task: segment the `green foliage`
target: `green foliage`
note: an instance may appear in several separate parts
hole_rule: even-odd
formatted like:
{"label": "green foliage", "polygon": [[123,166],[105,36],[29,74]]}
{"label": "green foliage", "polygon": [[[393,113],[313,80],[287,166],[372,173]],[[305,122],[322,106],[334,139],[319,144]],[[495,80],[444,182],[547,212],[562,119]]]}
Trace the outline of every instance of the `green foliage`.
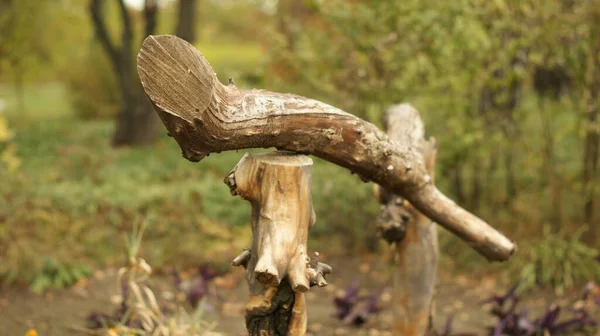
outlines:
{"label": "green foliage", "polygon": [[[599,0],[565,1],[518,0],[408,1],[344,0],[271,1],[251,0],[243,1],[200,1],[197,46],[212,64],[223,83],[231,76],[239,88],[260,87],[301,94],[329,102],[378,124],[383,110],[392,103],[409,102],[419,107],[429,135],[435,136],[439,145],[436,182],[445,193],[510,236],[524,241],[542,235],[542,223],[553,223],[551,233],[543,236],[576,258],[569,261],[551,251],[549,243],[521,244],[514,267],[530,269],[525,281],[565,287],[587,276],[577,258],[589,259],[575,240],[565,238],[578,230],[584,202],[582,176],[583,135],[598,128],[597,122],[582,121],[598,76],[593,76],[599,55],[596,51]],[[129,232],[134,218],[142,214],[153,224],[145,239],[152,248],[141,249],[159,267],[168,264],[183,264],[213,258],[227,259],[248,243],[249,204],[231,196],[221,180],[243,153],[222,153],[195,165],[181,159],[177,145],[166,136],[154,147],[116,150],[108,146],[113,125],[107,120],[91,120],[114,116],[121,99],[110,66],[97,46],[88,44],[92,35],[84,0],[67,0],[56,6],[43,4],[19,18],[5,14],[22,11],[0,11],[0,27],[13,18],[18,18],[19,32],[0,36],[0,46],[14,46],[12,55],[23,56],[32,77],[41,67],[68,83],[68,99],[63,85],[24,86],[24,101],[30,113],[15,113],[16,100],[3,84],[0,93],[9,102],[7,117],[15,136],[1,148],[22,161],[16,175],[0,175],[0,273],[11,279],[31,279],[42,266],[39,257],[51,254],[60,266],[75,259],[89,265],[119,263],[114,249],[123,232]],[[311,237],[352,247],[365,244],[377,206],[367,185],[345,170],[315,158],[313,188],[318,220]],[[539,96],[533,81],[536,67],[563,67],[572,79],[568,94],[557,100]],[[440,249],[457,267],[479,269],[485,261],[452,235],[441,233]],[[175,6],[162,10],[158,29],[162,33],[173,32]],[[109,27],[117,27],[118,13],[113,11],[108,14]],[[515,106],[509,107],[513,84],[519,87]],[[11,1],[20,6],[34,6],[37,0]],[[43,62],[36,55],[50,54],[52,62]],[[277,3],[277,16],[264,8]],[[483,91],[499,92],[486,101]],[[571,274],[560,274],[559,269],[571,268]],[[320,242],[311,238],[311,244],[320,250]]]}
{"label": "green foliage", "polygon": [[[149,226],[141,252],[158,268],[168,265],[187,266],[204,261],[227,264],[250,242],[250,205],[240,198],[231,196],[223,178],[243,156],[243,151],[214,154],[197,165],[182,159],[177,144],[165,134],[155,146],[132,149],[115,149],[110,147],[109,139],[114,125],[108,120],[81,120],[66,112],[59,114],[51,104],[65,99],[66,90],[31,87],[27,95],[48,99],[46,104],[39,102],[40,107],[23,122],[17,114],[9,111],[7,116],[15,127],[14,143],[22,160],[18,176],[4,180],[0,187],[0,273],[3,281],[29,281],[43,266],[42,257],[51,255],[59,265],[70,265],[77,261],[93,267],[104,265],[121,265],[123,256],[119,248],[123,233],[131,231],[135,218],[143,215]],[[321,251],[319,237],[328,237],[327,247],[335,248],[335,240],[342,247],[351,242],[355,247],[364,244],[363,233],[371,232],[368,227],[378,207],[371,194],[371,185],[363,183],[348,171],[315,158],[313,195],[317,213],[317,223],[311,233],[311,241]]]}
{"label": "green foliage", "polygon": [[0,176],[8,174],[14,174],[18,168],[20,164],[20,160],[15,152],[16,150],[14,144],[11,143],[11,140],[14,136],[14,132],[9,129],[7,121],[4,117],[0,116]]}
{"label": "green foliage", "polygon": [[[379,122],[381,109],[400,100],[443,92],[452,93],[452,97],[443,97],[445,105],[463,97],[465,92],[456,92],[474,81],[473,77],[484,74],[485,69],[464,67],[465,59],[469,56],[469,64],[474,64],[490,51],[490,40],[474,12],[460,2],[437,3],[413,0],[400,2],[378,1],[358,1],[350,3],[340,0],[323,2],[313,1],[314,15],[321,24],[304,25],[286,34],[276,34],[273,43],[273,62],[280,62],[294,69],[297,83],[307,83],[312,89],[328,96],[334,103],[363,117],[368,117],[366,111],[372,104],[380,111],[371,118]],[[291,27],[302,24],[298,21],[288,23]],[[276,85],[285,84],[275,81]]]}
{"label": "green foliage", "polygon": [[0,34],[0,74],[9,75],[3,79],[11,78],[21,80],[29,79],[34,80],[47,79],[59,68],[69,65],[71,59],[78,54],[77,48],[72,47],[87,40],[90,29],[84,23],[86,13],[83,6],[86,0],[68,0],[55,4],[51,2],[32,0],[9,0],[0,2],[0,31],[9,33]]}
{"label": "green foliage", "polygon": [[[347,246],[353,246],[356,252],[362,251],[371,244],[373,240],[378,240],[375,236],[374,220],[379,210],[379,205],[374,199],[371,183],[363,183],[358,176],[352,174],[349,170],[339,167],[320,159],[313,157],[314,164],[312,189],[313,201],[317,218],[315,226],[311,229],[309,242],[318,250],[326,248],[331,249]],[[318,238],[326,238],[327,245],[321,247],[322,242]],[[349,254],[352,251],[344,251]]]}
{"label": "green foliage", "polygon": [[140,249],[144,232],[146,230],[148,221],[144,220],[136,220],[134,223],[131,234],[129,235],[125,235],[124,238],[125,242],[127,259],[129,263],[132,263],[138,256]]}
{"label": "green foliage", "polygon": [[[271,17],[273,1],[267,0],[223,0],[219,1],[198,1],[198,22],[196,26],[199,43],[206,42],[213,44],[234,43],[246,44],[249,42],[264,42],[263,38],[264,28],[273,24],[275,20]],[[232,58],[231,54],[226,57]],[[242,56],[238,52],[237,56]]]}
{"label": "green foliage", "polygon": [[83,264],[76,264],[70,265],[66,264],[62,264],[50,258],[44,258],[42,265],[38,270],[31,281],[30,289],[39,295],[48,289],[62,289],[70,286],[80,280],[91,276],[91,272],[88,266]]}
{"label": "green foliage", "polygon": [[260,86],[262,81],[263,63],[265,56],[263,51],[258,44],[237,42],[233,43],[214,43],[200,42],[195,44],[196,48],[201,51],[213,67],[219,78],[222,83],[227,83],[229,78],[232,78],[237,86],[242,87],[247,86],[251,87]]}
{"label": "green foliage", "polygon": [[523,288],[530,288],[535,285],[552,287],[558,295],[563,295],[566,290],[572,289],[576,285],[588,281],[600,281],[600,269],[598,262],[599,251],[586,245],[580,241],[581,235],[587,231],[585,227],[579,229],[576,233],[569,235],[564,232],[553,234],[548,226],[545,226],[544,235],[532,241],[528,241],[522,252],[515,256],[515,260],[510,264],[510,269],[522,279]]}
{"label": "green foliage", "polygon": [[24,112],[18,110],[18,98],[10,85],[4,84],[0,84],[0,96],[3,101],[4,109],[1,113],[3,118],[7,120],[12,132],[17,135],[24,125],[37,121],[70,116],[73,112],[72,108],[68,99],[66,86],[59,82],[54,81],[41,84],[28,83],[24,87],[24,103],[28,109]]}
{"label": "green foliage", "polygon": [[117,79],[112,67],[105,54],[98,44],[88,47],[88,53],[79,60],[74,62],[68,70],[65,80],[69,89],[69,98],[72,106],[77,115],[85,119],[96,118],[114,118],[121,106],[121,97],[119,93]]}

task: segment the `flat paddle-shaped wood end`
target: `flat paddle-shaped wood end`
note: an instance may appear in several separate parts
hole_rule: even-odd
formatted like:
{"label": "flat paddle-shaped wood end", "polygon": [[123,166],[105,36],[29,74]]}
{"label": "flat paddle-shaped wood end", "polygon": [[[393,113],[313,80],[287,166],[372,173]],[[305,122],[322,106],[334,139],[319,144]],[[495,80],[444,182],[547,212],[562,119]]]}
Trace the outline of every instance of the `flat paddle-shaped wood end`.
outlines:
{"label": "flat paddle-shaped wood end", "polygon": [[150,99],[161,112],[173,114],[189,122],[193,121],[194,115],[203,112],[211,101],[215,88],[216,77],[213,69],[203,55],[189,43],[172,35],[150,35],[143,42],[137,58],[137,67],[141,82]]}

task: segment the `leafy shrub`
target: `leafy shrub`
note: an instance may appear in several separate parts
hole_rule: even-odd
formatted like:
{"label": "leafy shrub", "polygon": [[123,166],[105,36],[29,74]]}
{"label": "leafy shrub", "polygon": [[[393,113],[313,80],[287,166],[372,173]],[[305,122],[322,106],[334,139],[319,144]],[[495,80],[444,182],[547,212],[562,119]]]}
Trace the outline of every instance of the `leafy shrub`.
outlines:
{"label": "leafy shrub", "polygon": [[264,53],[258,44],[244,43],[210,43],[200,42],[195,44],[196,49],[200,50],[213,67],[219,79],[223,83],[227,83],[229,78],[232,78],[238,87],[253,87],[261,85],[263,78],[263,63]]}
{"label": "leafy shrub", "polygon": [[39,269],[31,282],[30,289],[35,293],[40,294],[50,288],[57,289],[68,287],[80,280],[90,276],[91,272],[87,265],[78,263],[72,265],[59,263],[50,258],[45,258],[43,264],[43,266]]}
{"label": "leafy shrub", "polygon": [[511,264],[513,271],[518,274],[522,281],[522,287],[527,288],[537,285],[548,286],[554,289],[561,296],[567,289],[571,289],[574,285],[587,281],[600,280],[600,269],[597,259],[599,253],[597,249],[592,248],[581,242],[580,237],[587,230],[584,226],[576,232],[570,235],[563,231],[555,234],[551,233],[549,226],[545,226],[543,235],[537,239],[529,242],[516,256],[515,260]]}
{"label": "leafy shrub", "polygon": [[74,62],[66,74],[66,83],[69,89],[69,97],[74,110],[77,116],[87,119],[98,118],[111,118],[115,116],[121,105],[121,98],[119,93],[118,82],[110,63],[104,52],[98,44],[90,48],[88,53],[77,62]]}

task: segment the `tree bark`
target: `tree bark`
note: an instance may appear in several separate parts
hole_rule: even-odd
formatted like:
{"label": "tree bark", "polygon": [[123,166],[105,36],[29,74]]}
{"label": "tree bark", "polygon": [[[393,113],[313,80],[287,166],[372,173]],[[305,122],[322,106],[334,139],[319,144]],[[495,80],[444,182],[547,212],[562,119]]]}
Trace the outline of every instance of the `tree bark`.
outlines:
{"label": "tree bark", "polygon": [[[433,314],[433,305],[438,263],[438,239],[436,225],[401,196],[385,191],[380,190],[375,195],[384,206],[378,218],[378,230],[387,241],[395,245],[394,259],[396,266],[394,281],[393,307],[394,317],[393,335],[423,336],[432,328]],[[424,126],[417,110],[410,105],[404,104],[391,107],[386,113],[384,123],[387,132],[391,138],[399,143],[407,143],[424,155],[426,168],[433,179],[435,172],[436,144],[432,137],[428,142],[424,138]],[[392,232],[404,232],[401,235]]]}
{"label": "tree bark", "polygon": [[[545,103],[548,98],[541,94],[538,98],[538,103],[542,129],[543,139],[544,167],[546,184],[550,189],[550,204],[549,219],[552,224],[554,233],[558,233],[561,229],[562,217],[562,187],[556,172],[554,137],[551,120],[551,116],[547,116],[546,105]],[[555,92],[557,99],[559,93]]]}
{"label": "tree bark", "polygon": [[212,152],[250,148],[268,148],[273,147],[301,153],[309,153],[351,170],[366,180],[370,180],[408,199],[416,208],[435,221],[468,242],[473,248],[492,261],[506,261],[515,251],[516,245],[483,221],[458,206],[444,195],[434,186],[426,169],[422,155],[408,144],[393,141],[375,126],[355,116],[318,101],[290,94],[284,94],[260,90],[240,90],[232,84],[225,86],[219,82],[212,68],[201,53],[188,43],[172,35],[150,36],[144,42],[138,56],[138,70],[145,90],[168,131],[179,145],[185,158],[196,163]]}
{"label": "tree bark", "polygon": [[[523,84],[523,80],[514,75],[515,68],[524,66],[526,60],[521,50],[516,53],[509,64],[495,68],[491,76],[481,90],[479,94],[479,99],[478,112],[484,118],[486,126],[493,131],[499,129],[507,140],[515,140],[519,133],[519,127],[514,118],[514,111],[519,103]],[[513,164],[513,158],[514,154],[511,147],[503,152],[501,148],[499,152],[503,161],[505,176],[505,197],[503,201],[504,206],[509,206],[517,195],[516,181]],[[478,177],[474,177],[474,194],[486,194],[482,184],[475,180]],[[479,207],[480,202],[479,198],[473,198],[475,204]],[[477,169],[482,165],[478,162],[475,164]],[[473,174],[478,175],[478,170],[475,170]],[[496,161],[492,153],[492,162]],[[490,167],[494,168],[495,164]]]}
{"label": "tree bark", "polygon": [[[474,161],[473,160],[472,177],[471,175],[472,187],[470,197],[470,207],[472,211],[478,211],[480,208],[483,195],[485,194],[483,190],[483,185],[481,175],[482,164],[479,158],[476,157]],[[491,168],[488,176],[492,176],[492,170]],[[494,154],[492,151],[492,160],[494,160]],[[478,150],[479,148],[474,149]]]}
{"label": "tree bark", "polygon": [[467,201],[465,194],[464,186],[463,181],[463,174],[464,164],[461,158],[455,162],[454,166],[450,168],[454,191],[455,196],[456,194],[457,202],[460,204],[466,203]]}
{"label": "tree bark", "polygon": [[185,40],[190,43],[194,44],[196,37],[195,29],[196,5],[196,0],[180,0],[178,11],[178,18],[176,31],[175,35]]}
{"label": "tree bark", "polygon": [[589,124],[589,128],[586,133],[584,147],[584,161],[583,182],[585,193],[584,216],[585,222],[590,228],[590,234],[585,236],[587,236],[586,241],[593,245],[598,241],[598,232],[597,225],[594,221],[595,217],[595,203],[596,183],[598,167],[600,136],[598,114],[597,100],[600,98],[596,92],[595,97],[590,97],[590,101],[586,115],[586,120]]}
{"label": "tree bark", "polygon": [[[585,236],[585,240],[593,246],[597,246],[598,240],[600,240],[600,230],[595,222],[596,196],[596,185],[598,177],[598,164],[600,148],[600,118],[598,117],[600,106],[600,59],[598,55],[600,52],[600,33],[595,28],[590,34],[591,51],[587,56],[586,72],[584,81],[585,83],[585,96],[584,101],[586,105],[585,122],[586,120],[586,133],[584,142],[583,175],[583,182],[585,199],[584,210],[584,215],[585,223],[590,227],[590,233]],[[595,10],[592,14],[592,22],[598,22],[600,19],[600,11]]]}
{"label": "tree bark", "polygon": [[[158,120],[152,111],[152,107],[140,84],[135,71],[135,66],[133,58],[133,25],[127,9],[124,0],[118,0],[120,16],[122,23],[121,41],[119,47],[110,37],[104,19],[104,12],[101,7],[105,4],[105,0],[91,0],[89,9],[97,38],[109,58],[111,65],[117,76],[123,106],[117,115],[115,133],[113,137],[113,146],[142,145],[150,143],[157,139],[158,132]],[[157,18],[157,5],[156,0],[146,0],[144,9],[145,25],[145,36],[151,35],[155,30]]]}
{"label": "tree bark", "polygon": [[252,204],[252,248],[234,260],[233,264],[243,264],[247,269],[247,280],[250,290],[250,297],[246,307],[246,326],[251,336],[274,335],[305,335],[307,324],[306,304],[304,294],[312,285],[326,286],[324,275],[332,271],[324,264],[311,266],[306,247],[308,232],[316,220],[311,197],[311,176],[312,160],[306,156],[283,152],[260,154],[246,154],[227,177],[225,181],[234,195],[239,195]]}
{"label": "tree bark", "polygon": [[505,178],[506,196],[504,202],[505,207],[509,207],[517,196],[517,191],[513,160],[513,150],[508,148],[515,148],[509,145],[504,154],[505,174]]}

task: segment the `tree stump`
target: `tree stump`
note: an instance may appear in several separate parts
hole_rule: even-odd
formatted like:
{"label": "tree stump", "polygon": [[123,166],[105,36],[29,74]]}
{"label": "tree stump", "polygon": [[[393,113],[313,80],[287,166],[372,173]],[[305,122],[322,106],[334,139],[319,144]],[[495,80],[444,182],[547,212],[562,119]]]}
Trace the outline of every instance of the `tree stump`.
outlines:
{"label": "tree stump", "polygon": [[246,154],[225,179],[233,195],[239,195],[252,204],[251,222],[253,235],[251,249],[243,251],[231,264],[238,266],[242,264],[247,270],[246,278],[251,292],[246,308],[246,325],[250,335],[305,335],[307,324],[306,303],[304,293],[313,285],[323,286],[327,285],[324,276],[332,271],[329,266],[309,257],[307,253],[307,242],[308,230],[314,225],[316,218],[312,203],[311,186],[312,159],[306,156],[288,152],[279,151],[262,154]]}
{"label": "tree stump", "polygon": [[[433,316],[433,304],[438,262],[438,242],[437,229],[434,222],[415,208],[404,198],[375,185],[374,194],[383,207],[377,219],[378,230],[382,238],[394,246],[394,262],[397,268],[394,275],[393,306],[394,321],[393,330],[393,335],[412,336],[421,336],[426,334],[431,327]],[[413,146],[422,153],[429,174],[433,180],[435,170],[436,146],[433,137],[428,142],[424,138],[424,127],[418,112],[415,108],[407,104],[392,106],[385,114],[384,125],[389,135],[393,140]]]}

